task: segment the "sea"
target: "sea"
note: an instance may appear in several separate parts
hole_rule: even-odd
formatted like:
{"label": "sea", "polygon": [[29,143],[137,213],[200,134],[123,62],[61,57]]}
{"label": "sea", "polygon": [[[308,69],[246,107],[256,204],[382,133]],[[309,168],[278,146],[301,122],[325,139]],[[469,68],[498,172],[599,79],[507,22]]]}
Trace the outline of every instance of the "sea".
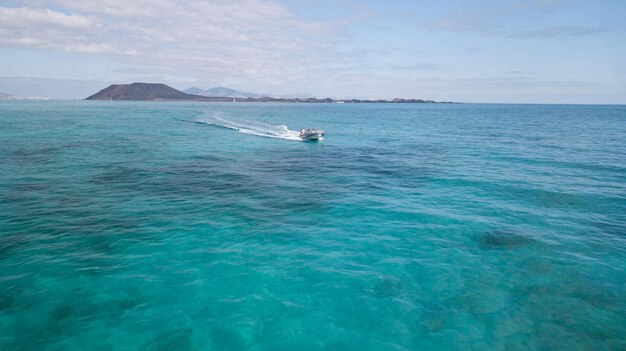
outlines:
{"label": "sea", "polygon": [[[0,106],[0,350],[626,350],[626,106],[576,105],[449,104],[338,104],[75,101],[1,101]],[[323,129],[327,135],[318,142],[301,142],[296,133],[304,127]]]}

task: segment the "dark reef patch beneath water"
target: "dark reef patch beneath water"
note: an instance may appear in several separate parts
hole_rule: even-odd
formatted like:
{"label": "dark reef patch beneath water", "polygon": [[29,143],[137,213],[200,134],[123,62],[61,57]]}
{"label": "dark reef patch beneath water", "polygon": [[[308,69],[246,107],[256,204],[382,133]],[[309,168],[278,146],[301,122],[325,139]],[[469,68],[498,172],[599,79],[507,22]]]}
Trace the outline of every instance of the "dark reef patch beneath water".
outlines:
{"label": "dark reef patch beneath water", "polygon": [[527,246],[537,242],[530,237],[516,232],[499,230],[489,230],[475,237],[475,240],[480,248],[484,250],[510,250]]}

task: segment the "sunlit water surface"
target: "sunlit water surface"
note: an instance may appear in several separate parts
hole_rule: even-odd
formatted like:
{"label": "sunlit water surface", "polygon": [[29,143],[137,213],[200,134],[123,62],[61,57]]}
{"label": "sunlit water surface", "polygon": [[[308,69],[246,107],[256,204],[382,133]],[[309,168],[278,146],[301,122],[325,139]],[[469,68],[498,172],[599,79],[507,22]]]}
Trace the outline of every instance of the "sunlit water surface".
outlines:
{"label": "sunlit water surface", "polygon": [[[626,350],[626,106],[366,104],[290,104],[123,102],[48,102],[8,101],[0,103],[0,349],[9,350],[440,350]],[[322,128],[328,133],[322,142],[297,142],[296,131],[303,127]]]}

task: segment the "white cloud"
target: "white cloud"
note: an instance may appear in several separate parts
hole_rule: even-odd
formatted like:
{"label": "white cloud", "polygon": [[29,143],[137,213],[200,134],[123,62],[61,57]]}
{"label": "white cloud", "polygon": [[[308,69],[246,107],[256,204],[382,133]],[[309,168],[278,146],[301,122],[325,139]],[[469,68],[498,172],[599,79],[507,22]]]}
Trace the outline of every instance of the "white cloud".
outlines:
{"label": "white cloud", "polygon": [[0,22],[2,28],[11,28],[24,30],[34,26],[39,27],[41,26],[53,28],[65,28],[70,30],[74,29],[83,29],[92,27],[94,23],[89,17],[73,14],[68,15],[60,12],[53,11],[49,9],[36,9],[23,7],[17,8],[0,7]]}
{"label": "white cloud", "polygon": [[41,48],[77,52],[106,52],[104,44],[91,43],[85,35],[86,32],[97,31],[99,27],[98,20],[92,17],[76,14],[68,14],[48,9],[39,9],[22,7],[14,8],[0,7],[0,44],[20,47]]}
{"label": "white cloud", "polygon": [[127,76],[140,76],[159,72],[164,76],[177,76],[181,80],[201,79],[217,75],[226,79],[242,77],[253,79],[297,79],[297,69],[326,61],[321,56],[330,55],[328,43],[333,32],[348,19],[331,22],[304,20],[296,17],[289,9],[274,2],[259,0],[228,1],[222,0],[208,2],[204,1],[146,0],[133,1],[121,0],[103,0],[96,4],[84,1],[66,0],[49,1],[27,0],[19,3],[28,6],[18,8],[0,7],[0,44],[19,47],[52,49],[62,51],[113,55],[135,68]]}

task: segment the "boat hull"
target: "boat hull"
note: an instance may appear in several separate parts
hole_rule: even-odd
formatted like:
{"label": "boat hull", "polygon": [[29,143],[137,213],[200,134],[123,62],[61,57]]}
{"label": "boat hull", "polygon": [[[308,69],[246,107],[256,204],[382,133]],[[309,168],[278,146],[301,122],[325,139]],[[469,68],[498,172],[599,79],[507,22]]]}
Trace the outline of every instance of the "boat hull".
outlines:
{"label": "boat hull", "polygon": [[316,141],[320,139],[324,134],[322,133],[308,133],[306,134],[300,136],[300,137],[302,140],[309,141]]}

